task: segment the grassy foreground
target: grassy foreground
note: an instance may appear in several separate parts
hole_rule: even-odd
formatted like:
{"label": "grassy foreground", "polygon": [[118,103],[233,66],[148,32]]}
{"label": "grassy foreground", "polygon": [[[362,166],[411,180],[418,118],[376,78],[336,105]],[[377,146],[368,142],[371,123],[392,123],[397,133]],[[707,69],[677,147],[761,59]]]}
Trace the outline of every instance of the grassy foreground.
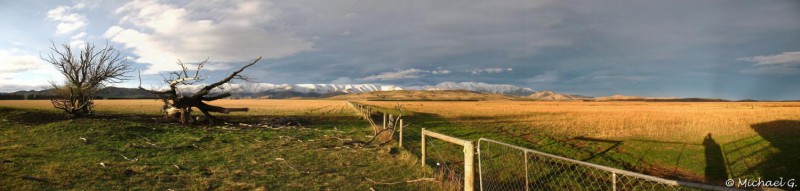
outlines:
{"label": "grassy foreground", "polygon": [[98,117],[81,119],[67,119],[59,112],[50,110],[6,108],[0,106],[0,190],[204,190],[370,190],[437,190],[437,183],[423,181],[414,183],[380,184],[369,180],[390,183],[432,176],[430,171],[419,167],[416,157],[402,151],[392,150],[388,147],[362,147],[343,143],[345,139],[366,140],[370,132],[367,123],[352,115],[322,115],[314,116],[286,115],[262,115],[225,117],[225,119],[253,124],[268,121],[283,123],[285,119],[301,123],[301,127],[275,128],[241,126],[182,126],[159,121],[160,115],[138,114],[106,111]]}
{"label": "grassy foreground", "polygon": [[[443,178],[431,172],[441,170],[435,158],[450,158],[461,160],[460,148],[442,143],[430,144],[428,155],[429,168],[420,168],[418,162],[421,127],[470,141],[485,137],[584,161],[641,172],[662,177],[719,184],[719,180],[729,178],[800,178],[800,120],[800,103],[712,103],[564,102],[497,101],[465,102],[394,102],[362,101],[383,111],[398,114],[393,107],[401,103],[407,110],[403,117],[410,127],[405,129],[404,140],[405,148],[395,152],[389,147],[368,148],[345,144],[345,140],[367,140],[372,133],[367,123],[355,116],[344,101],[322,100],[220,100],[213,104],[230,107],[250,107],[252,112],[231,114],[222,118],[245,125],[201,126],[187,127],[165,122],[158,113],[161,102],[150,100],[97,100],[100,116],[86,119],[66,119],[46,101],[0,101],[0,190],[14,189],[137,190],[369,190],[441,190],[452,187],[451,182],[437,183],[424,181],[411,183],[383,184],[374,182],[394,183],[426,177]],[[249,125],[266,123],[279,126],[287,121],[303,127],[275,129]]]}

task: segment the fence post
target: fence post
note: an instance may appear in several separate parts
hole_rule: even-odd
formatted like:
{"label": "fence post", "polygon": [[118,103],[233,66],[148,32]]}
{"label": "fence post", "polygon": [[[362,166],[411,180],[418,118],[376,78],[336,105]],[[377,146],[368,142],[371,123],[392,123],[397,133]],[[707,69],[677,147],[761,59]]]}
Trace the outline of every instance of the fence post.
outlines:
{"label": "fence post", "polygon": [[479,183],[479,187],[480,191],[483,191],[483,181],[482,164],[481,166],[482,162],[481,155],[482,157],[481,148],[481,140],[483,138],[478,139],[477,147],[476,147],[478,158],[478,169]]}
{"label": "fence post", "polygon": [[403,119],[399,119],[399,126],[400,124],[399,133],[399,147],[402,148],[403,146]]}
{"label": "fence post", "polygon": [[616,185],[616,173],[614,172],[612,172],[612,191],[616,191],[617,190]]}
{"label": "fence post", "polygon": [[422,128],[421,131],[421,163],[422,167],[425,167],[426,165],[426,145],[425,132],[425,128]]}
{"label": "fence post", "polygon": [[464,190],[467,191],[474,191],[474,151],[473,143],[470,141],[464,141]]}
{"label": "fence post", "polygon": [[524,151],[523,149],[524,155],[525,165],[525,187],[526,191],[529,190],[529,183],[528,166],[528,160],[527,151]]}
{"label": "fence post", "polygon": [[386,129],[387,118],[386,113],[383,113],[383,126],[382,124],[383,129]]}

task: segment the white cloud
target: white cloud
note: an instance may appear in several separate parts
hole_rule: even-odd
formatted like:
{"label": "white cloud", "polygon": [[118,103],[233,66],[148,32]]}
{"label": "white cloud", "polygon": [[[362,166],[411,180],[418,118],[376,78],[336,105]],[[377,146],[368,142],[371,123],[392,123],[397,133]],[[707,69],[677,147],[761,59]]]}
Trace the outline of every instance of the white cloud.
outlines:
{"label": "white cloud", "polygon": [[311,50],[313,43],[298,37],[294,33],[281,29],[281,23],[276,21],[281,12],[267,2],[255,1],[244,1],[238,2],[232,7],[216,2],[187,6],[181,6],[163,3],[156,0],[131,1],[115,11],[122,16],[119,26],[112,26],[106,31],[104,36],[115,42],[120,43],[138,57],[135,62],[151,64],[143,73],[151,74],[163,71],[170,71],[180,69],[175,63],[179,58],[185,62],[198,62],[209,58],[213,62],[232,62],[249,61],[257,57],[262,56],[267,59],[286,57],[307,50]]}
{"label": "white cloud", "polygon": [[560,76],[558,72],[554,71],[546,71],[545,73],[535,76],[534,77],[527,80],[528,82],[535,83],[546,83],[558,81],[560,78]]}
{"label": "white cloud", "polygon": [[70,37],[70,40],[69,45],[74,48],[84,48],[87,42],[83,38],[87,36],[87,33],[85,32],[81,32],[77,34]]}
{"label": "white cloud", "polygon": [[362,78],[358,79],[364,81],[376,81],[374,80],[382,81],[386,81],[402,79],[409,79],[418,78],[422,76],[426,73],[429,73],[430,71],[412,68],[410,69],[394,72],[386,72],[375,75]]}
{"label": "white cloud", "polygon": [[87,25],[87,21],[86,17],[81,14],[75,13],[74,14],[73,10],[78,10],[84,8],[84,4],[78,4],[72,7],[68,6],[61,6],[51,9],[47,13],[47,18],[51,20],[59,22],[57,26],[56,34],[64,34],[72,32],[83,28]]}
{"label": "white cloud", "polygon": [[490,73],[496,73],[509,72],[513,71],[513,68],[482,68],[478,69],[474,69],[469,71],[470,72],[473,74]]}
{"label": "white cloud", "polygon": [[[385,72],[375,75],[360,78],[357,80],[364,81],[386,81],[404,79],[410,79],[419,78],[430,74],[437,75],[451,74],[450,70],[443,69],[439,67],[434,70],[424,70],[413,68],[399,71],[395,72]],[[342,81],[337,79],[336,81]]]}
{"label": "white cloud", "polygon": [[780,54],[762,56],[746,57],[736,59],[742,61],[747,61],[756,63],[753,68],[744,69],[739,72],[744,74],[757,75],[793,75],[800,74],[800,69],[791,66],[800,65],[800,51],[796,52],[784,52]]}
{"label": "white cloud", "polygon": [[85,48],[86,42],[86,41],[78,39],[74,39],[76,40],[71,40],[69,43],[69,45],[73,48]]}
{"label": "white cloud", "polygon": [[0,64],[0,72],[3,76],[10,75],[14,73],[22,72],[37,69],[43,68],[43,65],[38,57],[33,56],[29,55],[23,55],[17,54],[17,51],[12,49],[13,50],[0,50]]}
{"label": "white cloud", "polygon": [[451,72],[452,71],[448,70],[438,69],[440,70],[434,70],[430,72],[433,74],[450,74]]}
{"label": "white cloud", "polygon": [[48,84],[48,80],[59,76],[59,73],[50,65],[41,60],[39,57],[24,53],[12,48],[13,49],[0,50],[0,92],[15,91],[25,89],[40,89]]}
{"label": "white cloud", "polygon": [[767,66],[751,68],[742,70],[740,72],[744,74],[755,75],[795,75],[800,74],[800,69],[786,66],[784,65],[769,65],[771,66]]}
{"label": "white cloud", "polygon": [[746,57],[737,59],[737,60],[755,62],[759,65],[783,64],[800,64],[800,51],[795,52],[785,52],[780,54],[763,56]]}
{"label": "white cloud", "polygon": [[87,35],[87,33],[86,32],[82,32],[78,34],[72,36],[71,39],[81,39]]}
{"label": "white cloud", "polygon": [[72,8],[77,9],[82,9],[86,7],[86,4],[82,2],[81,2],[79,3],[78,3],[72,6]]}

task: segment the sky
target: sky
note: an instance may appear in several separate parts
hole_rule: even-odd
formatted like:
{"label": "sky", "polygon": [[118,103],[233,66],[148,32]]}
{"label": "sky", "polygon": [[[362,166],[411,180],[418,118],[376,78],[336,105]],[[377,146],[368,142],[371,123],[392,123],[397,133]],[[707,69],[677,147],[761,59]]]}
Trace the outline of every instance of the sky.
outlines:
{"label": "sky", "polygon": [[346,84],[374,83],[412,86],[436,84],[442,82],[478,82],[515,85],[535,89],[595,96],[617,94],[664,97],[693,97],[777,100],[800,99],[800,0],[670,0],[597,0],[589,1],[567,0],[446,0],[370,1],[335,0],[249,1],[245,0],[177,1],[156,0],[130,1],[79,0],[75,1],[0,1],[0,93],[45,88],[49,81],[60,81],[59,73],[39,57],[50,54],[51,42],[79,46],[87,42],[100,46],[108,44],[118,48],[131,62],[136,70],[128,74],[132,80],[115,86],[138,87],[137,71],[141,72],[144,86],[159,86],[162,73],[178,69],[177,60],[192,64],[209,58],[206,70],[210,80],[217,79],[260,56],[264,59],[245,73],[256,81],[267,83],[327,83]]}

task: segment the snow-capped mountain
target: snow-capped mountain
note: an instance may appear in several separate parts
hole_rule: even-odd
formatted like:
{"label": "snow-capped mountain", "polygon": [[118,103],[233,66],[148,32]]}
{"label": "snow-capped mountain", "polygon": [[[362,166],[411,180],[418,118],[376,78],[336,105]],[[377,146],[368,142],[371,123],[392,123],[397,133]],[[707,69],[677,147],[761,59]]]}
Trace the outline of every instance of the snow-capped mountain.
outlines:
{"label": "snow-capped mountain", "polygon": [[[465,90],[477,92],[513,95],[529,95],[536,92],[533,89],[504,84],[492,84],[472,82],[444,82],[433,86],[410,86],[404,87],[395,85],[377,84],[282,84],[260,83],[226,84],[219,87],[218,91],[227,91],[236,94],[245,94],[252,95],[284,93],[294,93],[290,96],[297,96],[294,94],[318,96],[357,93],[363,93],[376,91],[413,90]],[[183,92],[196,92],[202,88],[205,84],[197,84],[199,85],[182,86],[178,89]]]}
{"label": "snow-capped mountain", "polygon": [[[403,90],[403,88],[398,86],[392,85],[370,84],[282,84],[260,83],[246,83],[242,84],[225,84],[220,86],[219,90],[228,91],[232,93],[250,93],[273,92],[279,92],[288,91],[300,93],[316,93],[320,94],[337,93],[360,93],[376,91],[384,91]],[[200,90],[205,84],[198,84],[200,85],[182,86],[180,87],[180,91],[193,92]]]}

